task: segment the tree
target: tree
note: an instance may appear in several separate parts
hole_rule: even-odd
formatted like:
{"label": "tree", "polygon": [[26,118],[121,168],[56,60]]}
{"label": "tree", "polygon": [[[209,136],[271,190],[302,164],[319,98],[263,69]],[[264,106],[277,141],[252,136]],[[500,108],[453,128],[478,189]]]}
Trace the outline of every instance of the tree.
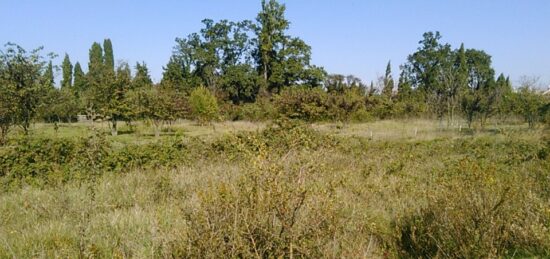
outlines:
{"label": "tree", "polygon": [[95,120],[98,115],[99,107],[102,106],[108,91],[104,88],[110,87],[107,84],[106,72],[102,47],[98,42],[94,42],[89,51],[88,73],[86,75],[86,86],[81,95],[86,111],[87,115],[92,121]]}
{"label": "tree", "polygon": [[[3,57],[0,61],[0,145],[5,144],[8,134],[12,126],[15,122],[16,116],[15,118],[17,100],[15,90],[11,82],[7,81],[8,78],[5,77],[4,74],[7,70],[7,64],[5,64]],[[4,55],[4,53],[1,54]]]}
{"label": "tree", "polygon": [[128,92],[131,84],[131,74],[129,64],[123,62],[118,65],[116,72],[116,77],[115,81],[103,88],[101,99],[99,103],[100,111],[105,119],[109,121],[111,129],[111,133],[114,137],[118,135],[118,130],[117,125],[119,120],[129,120],[133,112],[126,98]]}
{"label": "tree", "polygon": [[150,77],[148,68],[144,62],[140,63],[136,63],[135,70],[136,68],[136,74],[131,83],[133,89],[144,88],[151,88],[153,84],[153,83]]}
{"label": "tree", "polygon": [[176,39],[177,43],[174,54],[165,70],[165,82],[180,82],[182,77],[185,81],[179,84],[184,84],[189,89],[202,85],[206,86],[215,92],[221,89],[220,84],[227,73],[231,68],[234,73],[233,66],[250,65],[250,58],[246,57],[250,47],[250,42],[248,34],[250,27],[250,21],[236,22],[231,22],[224,20],[217,22],[207,19],[203,20],[204,28],[198,33],[193,33],[184,38],[180,38]]}
{"label": "tree", "polygon": [[499,116],[501,120],[503,120],[512,113],[511,100],[513,92],[512,86],[509,84],[509,80],[501,73],[498,77],[495,84],[496,98],[495,109]]}
{"label": "tree", "polygon": [[163,69],[164,70],[162,78],[161,83],[160,82],[161,87],[166,88],[177,90],[178,92],[182,92],[189,93],[190,90],[186,82],[184,70],[184,65],[182,61],[177,56],[173,55],[170,59],[168,63]]}
{"label": "tree", "polygon": [[463,42],[460,47],[456,52],[455,57],[455,61],[453,69],[449,74],[452,75],[445,77],[447,86],[448,96],[448,110],[449,122],[450,124],[454,123],[455,114],[459,104],[460,100],[460,96],[467,90],[468,86],[468,68],[467,59]]}
{"label": "tree", "polygon": [[173,97],[178,95],[176,94],[173,89],[156,87],[152,87],[148,88],[139,88],[134,90],[133,95],[134,101],[138,102],[140,117],[150,121],[154,128],[154,135],[159,138],[163,125],[168,121],[176,120],[176,114],[174,110],[175,106],[174,107]]}
{"label": "tree", "polygon": [[451,49],[449,44],[440,44],[441,36],[439,32],[428,32],[423,34],[423,40],[419,41],[420,46],[415,53],[409,55],[408,60],[404,67],[407,71],[411,83],[414,88],[421,92],[426,104],[430,107],[433,114],[441,121],[446,111],[448,92],[444,83],[444,78],[452,68],[451,56]]}
{"label": "tree", "polygon": [[45,97],[45,101],[42,102],[40,108],[40,113],[43,119],[47,122],[52,122],[56,124],[60,122],[70,122],[75,119],[78,111],[78,101],[74,98],[74,94],[71,88],[64,87],[60,89],[51,89],[47,90]]}
{"label": "tree", "polygon": [[259,82],[260,78],[257,76],[256,72],[253,67],[247,64],[240,65],[236,65],[228,67],[225,72],[221,80],[221,90],[228,95],[230,100],[235,104],[239,104],[249,102],[254,102],[258,93],[259,89]]}
{"label": "tree", "polygon": [[257,36],[257,48],[254,53],[256,61],[258,65],[258,70],[264,81],[264,84],[269,90],[279,88],[276,81],[271,77],[279,71],[276,70],[281,69],[278,60],[278,54],[285,40],[285,32],[289,27],[290,23],[286,19],[284,15],[286,7],[275,0],[262,0],[262,9],[257,18],[256,34]]}
{"label": "tree", "polygon": [[2,93],[9,95],[2,98],[2,113],[9,112],[13,113],[7,117],[5,117],[1,120],[9,120],[22,128],[25,134],[27,134],[32,121],[36,114],[43,92],[44,86],[42,85],[46,66],[44,59],[41,54],[42,47],[36,49],[28,52],[21,47],[12,43],[8,43],[5,50],[0,52],[0,78]]}
{"label": "tree", "polygon": [[73,67],[69,57],[66,53],[63,61],[62,64],[62,73],[61,88],[68,88],[68,89],[72,88],[73,82],[72,83],[73,77]]}
{"label": "tree", "polygon": [[74,81],[73,85],[76,92],[80,93],[84,91],[86,87],[86,79],[85,74],[83,71],[79,62],[76,62],[74,68]]}
{"label": "tree", "polygon": [[91,47],[89,51],[89,55],[88,72],[89,81],[92,83],[96,83],[101,81],[101,76],[103,75],[105,66],[104,65],[104,59],[103,52],[102,48],[100,44],[96,42],[94,42]]}
{"label": "tree", "polygon": [[388,61],[388,62],[385,75],[384,78],[384,86],[382,91],[382,95],[386,97],[387,99],[391,99],[393,94],[394,85],[394,81],[391,73],[391,61]]}
{"label": "tree", "polygon": [[110,39],[105,39],[103,44],[104,56],[104,64],[107,70],[112,72],[114,73],[115,71],[114,56],[112,43]]}
{"label": "tree", "polygon": [[210,123],[218,118],[219,110],[216,98],[207,88],[203,87],[199,87],[194,89],[189,98],[189,102],[193,116],[200,124],[205,124]]}
{"label": "tree", "polygon": [[536,123],[540,121],[543,108],[545,104],[544,96],[540,94],[537,90],[537,84],[539,79],[536,77],[531,77],[523,76],[520,80],[520,87],[516,93],[515,108],[516,113],[524,118],[524,119],[528,124],[530,128],[535,128]]}
{"label": "tree", "polygon": [[487,119],[494,111],[497,95],[495,89],[494,71],[491,66],[491,57],[483,51],[473,49],[469,49],[464,53],[466,53],[468,68],[468,87],[462,98],[462,109],[465,115],[469,128],[476,117],[479,117],[482,127],[484,126]]}
{"label": "tree", "polygon": [[55,81],[52,62],[50,60],[42,76],[42,84],[46,89],[50,89],[54,88]]}
{"label": "tree", "polygon": [[257,17],[257,23],[255,26],[256,37],[255,41],[256,47],[253,52],[253,56],[256,62],[258,71],[263,80],[263,86],[273,93],[279,92],[283,87],[297,85],[320,86],[323,81],[326,74],[322,68],[310,65],[311,55],[311,47],[302,40],[298,38],[292,37],[286,34],[290,24],[286,19],[284,14],[286,9],[285,5],[279,3],[275,0],[262,0],[262,9]]}
{"label": "tree", "polygon": [[356,90],[364,95],[366,87],[361,80],[357,77],[353,75],[348,75],[346,76],[338,74],[334,74],[326,76],[324,83],[326,90],[330,93],[337,93],[342,94],[349,90]]}

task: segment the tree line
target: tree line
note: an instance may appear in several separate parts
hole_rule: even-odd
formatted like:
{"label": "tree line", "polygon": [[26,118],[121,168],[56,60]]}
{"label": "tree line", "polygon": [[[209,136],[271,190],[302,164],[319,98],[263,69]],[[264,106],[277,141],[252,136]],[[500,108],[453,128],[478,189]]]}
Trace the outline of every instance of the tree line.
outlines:
{"label": "tree line", "polygon": [[400,66],[400,75],[396,83],[392,76],[392,67],[389,61],[385,75],[367,84],[352,75],[329,74],[321,67],[311,64],[311,47],[298,37],[288,34],[290,23],[285,17],[285,5],[275,0],[263,0],[261,9],[254,21],[203,20],[203,28],[198,32],[177,39],[171,57],[165,66],[161,81],[155,84],[151,79],[147,65],[141,61],[132,67],[126,62],[115,63],[112,42],[106,38],[102,44],[94,42],[90,49],[86,73],[79,62],[73,64],[66,53],[60,67],[61,73],[60,87],[55,86],[54,71],[60,69],[52,64],[53,54],[42,55],[43,48],[27,51],[14,43],[8,43],[0,53],[0,127],[3,140],[13,125],[20,126],[26,134],[32,122],[39,120],[56,123],[74,121],[78,114],[84,114],[92,121],[99,120],[108,121],[113,135],[117,134],[117,123],[125,122],[130,125],[137,120],[150,120],[155,127],[157,135],[163,124],[181,118],[195,119],[203,123],[223,117],[227,119],[272,119],[280,116],[313,121],[319,120],[362,121],[375,118],[432,117],[453,126],[463,117],[469,127],[477,121],[483,127],[492,116],[503,120],[507,118],[521,116],[532,126],[548,114],[548,100],[534,89],[534,83],[525,81],[518,90],[513,88],[509,78],[502,74],[497,76],[492,66],[491,56],[482,50],[466,49],[463,43],[458,49],[441,42],[440,32],[428,32],[424,34],[417,51],[408,56],[406,63]]}

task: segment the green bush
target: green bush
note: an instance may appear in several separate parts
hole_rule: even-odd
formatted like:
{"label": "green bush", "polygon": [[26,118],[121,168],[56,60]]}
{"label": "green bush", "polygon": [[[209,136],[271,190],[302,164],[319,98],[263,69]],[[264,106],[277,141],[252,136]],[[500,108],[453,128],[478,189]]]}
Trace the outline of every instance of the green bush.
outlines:
{"label": "green bush", "polygon": [[307,121],[317,121],[329,119],[329,111],[328,94],[320,88],[294,87],[290,87],[283,90],[279,95],[275,97],[275,103],[280,115],[293,119],[299,119]]}
{"label": "green bush", "polygon": [[440,257],[455,258],[487,258],[540,255],[549,253],[550,246],[547,242],[549,218],[545,216],[544,208],[539,205],[543,202],[533,193],[528,191],[533,184],[527,179],[519,176],[509,175],[503,175],[490,167],[482,168],[477,161],[463,160],[456,168],[440,178],[432,190],[426,190],[427,205],[418,211],[410,213],[398,218],[395,223],[398,233],[398,250],[403,257],[420,258],[436,258]]}
{"label": "green bush", "polygon": [[202,125],[211,123],[213,121],[218,119],[219,114],[219,110],[216,98],[207,88],[203,87],[198,87],[192,91],[189,98],[189,102],[193,117]]}
{"label": "green bush", "polygon": [[194,152],[188,152],[187,145],[194,145],[192,140],[185,142],[177,137],[149,144],[132,144],[119,148],[114,148],[102,135],[92,134],[91,136],[74,140],[61,138],[52,139],[27,137],[14,141],[11,145],[0,150],[0,190],[8,190],[15,189],[28,185],[40,187],[47,186],[55,186],[72,181],[85,181],[90,180],[109,172],[119,173],[128,171],[129,168],[148,168],[169,167],[185,163],[186,159],[193,155],[202,156],[201,149],[194,148]]}

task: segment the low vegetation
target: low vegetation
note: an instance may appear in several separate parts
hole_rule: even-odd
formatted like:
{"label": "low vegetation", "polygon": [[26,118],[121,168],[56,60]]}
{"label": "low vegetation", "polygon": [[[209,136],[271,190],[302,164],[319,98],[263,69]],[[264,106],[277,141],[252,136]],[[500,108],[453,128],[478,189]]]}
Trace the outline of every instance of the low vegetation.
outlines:
{"label": "low vegetation", "polygon": [[[107,127],[102,131],[91,131],[87,137],[25,137],[14,139],[1,150],[0,249],[1,257],[339,257],[525,257],[550,255],[550,185],[550,143],[543,130],[525,132],[525,125],[473,135],[456,131],[451,135],[407,136],[403,138],[371,138],[357,134],[359,125],[318,125],[313,128],[305,124],[288,121],[279,121],[260,130],[217,133],[208,127],[203,130],[210,133],[195,138],[190,130],[146,143],[133,141],[120,142],[124,135],[106,138]],[[394,122],[389,124],[372,123],[362,126],[364,131],[385,127],[386,131],[402,130],[407,123]],[[423,124],[414,121],[415,128]],[[424,133],[431,127],[421,128]]]}

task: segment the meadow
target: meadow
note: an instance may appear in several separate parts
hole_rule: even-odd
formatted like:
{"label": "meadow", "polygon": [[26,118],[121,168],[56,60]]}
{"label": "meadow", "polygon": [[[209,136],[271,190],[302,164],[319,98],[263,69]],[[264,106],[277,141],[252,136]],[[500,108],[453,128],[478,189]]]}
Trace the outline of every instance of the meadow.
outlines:
{"label": "meadow", "polygon": [[525,124],[489,125],[485,129],[467,130],[457,126],[448,128],[429,120],[400,120],[365,123],[324,123],[308,124],[284,120],[264,123],[226,122],[203,126],[185,120],[165,127],[158,139],[147,124],[138,123],[130,127],[122,125],[119,136],[110,136],[107,125],[81,123],[61,124],[57,130],[50,124],[36,124],[27,138],[14,131],[8,144],[0,149],[0,257],[5,258],[223,258],[227,257],[386,258],[415,258],[550,257],[550,141],[546,128],[531,129]]}

